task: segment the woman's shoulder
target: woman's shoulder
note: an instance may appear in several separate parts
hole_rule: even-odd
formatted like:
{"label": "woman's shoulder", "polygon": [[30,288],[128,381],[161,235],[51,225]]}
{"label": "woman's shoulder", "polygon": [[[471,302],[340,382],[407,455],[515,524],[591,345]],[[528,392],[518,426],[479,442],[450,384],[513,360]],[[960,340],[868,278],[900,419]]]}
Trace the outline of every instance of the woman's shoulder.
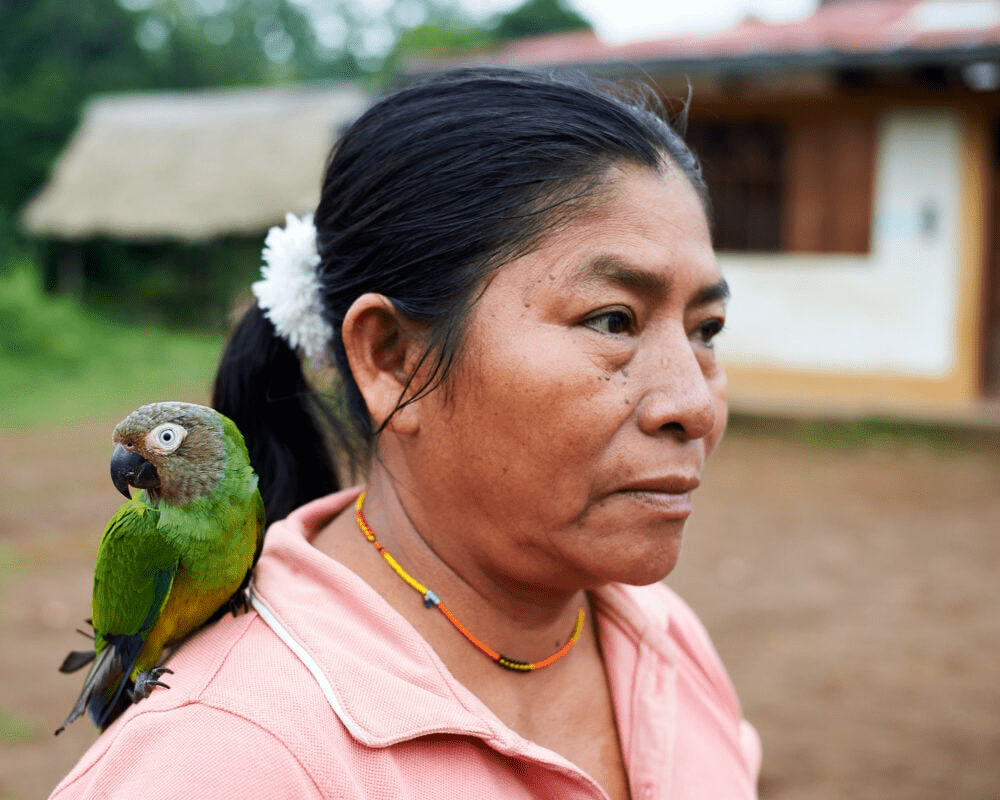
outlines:
{"label": "woman's shoulder", "polygon": [[618,615],[630,614],[635,638],[662,655],[662,663],[669,666],[676,678],[676,700],[689,720],[699,718],[702,726],[713,726],[738,754],[749,776],[757,776],[761,762],[761,743],[756,730],[744,718],[737,692],[705,626],[690,605],[672,589],[663,583],[640,587],[617,585],[608,588]]}
{"label": "woman's shoulder", "polygon": [[674,665],[683,678],[696,681],[735,718],[742,717],[735,691],[727,671],[705,626],[691,606],[669,586],[662,582],[640,587],[616,584],[608,588],[619,609],[619,616],[627,617],[637,636],[650,646],[662,651],[666,660]]}
{"label": "woman's shoulder", "polygon": [[337,728],[321,718],[330,707],[316,696],[315,681],[253,611],[236,618],[224,617],[183,644],[166,663],[174,674],[163,676],[171,688],[154,690],[150,697],[128,708],[95,742],[54,791],[52,798],[101,797],[175,797],[292,796],[306,798],[320,796],[308,754],[323,747],[316,733],[307,741],[313,731]]}

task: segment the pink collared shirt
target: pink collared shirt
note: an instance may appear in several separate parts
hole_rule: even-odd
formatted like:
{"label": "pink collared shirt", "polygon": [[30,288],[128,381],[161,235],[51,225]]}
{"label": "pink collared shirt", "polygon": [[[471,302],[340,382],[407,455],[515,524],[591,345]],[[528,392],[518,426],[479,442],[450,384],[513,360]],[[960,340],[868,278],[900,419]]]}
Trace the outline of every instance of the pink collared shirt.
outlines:
{"label": "pink collared shirt", "polygon": [[[312,547],[309,538],[358,495],[355,488],[311,502],[269,529],[254,580],[253,611],[237,618],[227,616],[192,638],[171,657],[170,686],[127,710],[91,747],[51,796],[60,800],[72,798],[329,798],[339,800],[454,800],[472,798],[593,800],[607,796],[594,780],[565,758],[516,734],[450,674],[438,656],[403,617],[357,575]],[[753,728],[744,721],[733,688],[707,634],[691,610],[665,585],[640,588],[612,585],[593,593],[598,629],[611,686],[623,755],[634,800],[705,798],[712,800],[754,798],[761,746]]]}

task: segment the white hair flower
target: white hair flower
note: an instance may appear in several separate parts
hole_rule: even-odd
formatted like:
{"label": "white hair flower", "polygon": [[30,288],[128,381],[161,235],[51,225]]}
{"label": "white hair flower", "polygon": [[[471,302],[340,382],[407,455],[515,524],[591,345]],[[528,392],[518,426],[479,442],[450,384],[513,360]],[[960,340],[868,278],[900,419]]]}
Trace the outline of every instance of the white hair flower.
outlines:
{"label": "white hair flower", "polygon": [[316,244],[316,231],[311,213],[299,218],[292,214],[287,214],[285,227],[272,227],[267,234],[262,254],[265,263],[261,270],[262,278],[251,286],[261,308],[280,336],[294,349],[299,349],[314,364],[320,365],[328,363],[327,348],[334,332],[323,316],[319,282],[316,269],[320,261]]}

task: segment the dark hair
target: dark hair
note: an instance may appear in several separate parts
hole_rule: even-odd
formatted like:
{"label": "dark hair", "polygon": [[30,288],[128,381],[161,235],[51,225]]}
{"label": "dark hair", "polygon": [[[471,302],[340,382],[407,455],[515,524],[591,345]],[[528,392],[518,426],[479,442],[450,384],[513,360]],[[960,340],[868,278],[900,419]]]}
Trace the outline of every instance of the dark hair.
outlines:
{"label": "dark hair", "polygon": [[[349,368],[339,330],[349,306],[361,295],[369,291],[385,295],[403,316],[426,325],[428,380],[409,395],[406,403],[440,385],[458,354],[468,313],[488,275],[505,263],[532,250],[545,235],[600,198],[612,166],[632,164],[658,170],[671,162],[691,181],[707,210],[707,195],[698,162],[670,123],[651,89],[627,90],[574,74],[549,74],[509,69],[471,69],[442,74],[411,85],[376,103],[343,134],[330,155],[315,218],[324,314],[335,332],[330,348],[340,378],[340,413],[319,401],[310,389],[297,357],[255,305],[238,324],[223,355],[216,380],[212,404],[238,424],[246,438],[271,521],[282,517],[299,505],[338,488],[335,466],[359,466],[366,460],[377,432]],[[344,451],[338,465],[332,456],[326,431],[334,433]]]}

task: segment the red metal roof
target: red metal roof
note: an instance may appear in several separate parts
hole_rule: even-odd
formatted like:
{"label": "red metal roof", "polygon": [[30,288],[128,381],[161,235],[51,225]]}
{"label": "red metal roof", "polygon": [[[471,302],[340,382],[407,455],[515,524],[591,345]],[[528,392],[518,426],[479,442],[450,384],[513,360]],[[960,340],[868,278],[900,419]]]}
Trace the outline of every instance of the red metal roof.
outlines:
{"label": "red metal roof", "polygon": [[822,5],[812,15],[796,21],[772,23],[750,18],[724,30],[682,35],[617,45],[606,44],[589,31],[521,39],[508,42],[498,50],[458,59],[447,58],[449,65],[490,63],[523,66],[548,66],[611,63],[734,61],[764,56],[805,57],[824,54],[889,54],[955,50],[973,52],[995,49],[1000,58],[1000,0],[840,0]]}

